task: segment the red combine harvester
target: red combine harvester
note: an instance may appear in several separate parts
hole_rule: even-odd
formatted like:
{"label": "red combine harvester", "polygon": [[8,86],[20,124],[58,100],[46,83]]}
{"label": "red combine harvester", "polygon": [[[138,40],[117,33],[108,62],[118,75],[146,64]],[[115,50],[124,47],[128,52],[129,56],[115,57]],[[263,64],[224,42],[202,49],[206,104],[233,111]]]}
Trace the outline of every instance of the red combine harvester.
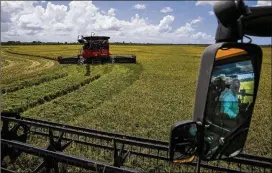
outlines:
{"label": "red combine harvester", "polygon": [[107,41],[111,38],[107,36],[94,36],[94,34],[90,35],[92,36],[78,36],[78,43],[83,44],[83,48],[77,56],[69,57],[65,57],[59,56],[57,61],[61,64],[84,64],[105,63],[136,63],[136,56],[134,55],[114,55],[110,54],[109,47],[109,41]]}

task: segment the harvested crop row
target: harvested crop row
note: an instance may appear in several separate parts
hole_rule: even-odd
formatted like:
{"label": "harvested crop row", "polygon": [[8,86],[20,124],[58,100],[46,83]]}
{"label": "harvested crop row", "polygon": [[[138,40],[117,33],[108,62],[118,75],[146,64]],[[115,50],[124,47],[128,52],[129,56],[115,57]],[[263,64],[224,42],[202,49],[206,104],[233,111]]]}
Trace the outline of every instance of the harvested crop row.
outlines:
{"label": "harvested crop row", "polygon": [[[70,69],[71,69],[71,66],[59,66],[57,65],[51,68],[39,71],[33,71],[33,72],[26,75],[21,74],[17,72],[18,73],[13,74],[9,74],[6,76],[3,77],[7,80],[2,81],[1,85],[2,91],[9,88],[20,88],[23,86],[24,88],[38,83],[38,81],[42,81],[41,82],[48,79],[48,80],[53,77],[54,78],[60,75],[64,74],[68,74]],[[15,69],[11,69],[5,72],[14,72],[19,68],[20,70],[20,67],[19,67]]]}
{"label": "harvested crop row", "polygon": [[52,45],[42,46],[44,45],[38,46],[39,45],[35,46],[35,49],[33,49],[33,46],[22,46],[14,47],[8,46],[5,48],[9,49],[8,51],[13,53],[22,54],[22,53],[27,55],[30,56],[37,56],[43,58],[54,60],[57,60],[57,57],[60,56],[67,56],[76,55],[78,54],[80,49],[81,49],[81,45],[65,46],[67,45],[57,45],[59,46]]}
{"label": "harvested crop row", "polygon": [[[13,111],[17,111],[21,112],[24,111],[30,107],[33,107],[39,104],[41,104],[45,101],[49,101],[52,99],[63,95],[76,90],[77,89],[82,85],[83,86],[88,83],[91,82],[92,78],[97,75],[93,74],[92,77],[77,76],[76,74],[71,76],[70,76],[60,79],[48,82],[37,86],[33,86],[22,90],[16,91],[18,92],[9,93],[3,96],[4,102],[5,100],[3,107],[4,110]],[[15,100],[20,96],[21,100]]]}
{"label": "harvested crop row", "polygon": [[5,87],[1,89],[2,94],[8,93],[9,92],[13,92],[29,87],[36,85],[39,85],[43,83],[58,79],[63,78],[69,75],[66,73],[62,73],[64,74],[55,74],[43,76],[39,76],[39,78],[34,80],[27,80],[21,81],[16,85],[12,84],[14,85],[10,87]]}
{"label": "harvested crop row", "polygon": [[3,68],[1,68],[2,78],[2,83],[5,84],[11,83],[21,78],[21,76],[25,76],[24,72],[28,72],[27,68],[31,65],[31,61],[23,60],[22,58],[14,57],[10,58],[10,57],[7,59],[4,55],[3,59],[6,60],[7,60],[10,62],[9,65]]}
{"label": "harvested crop row", "polygon": [[2,59],[1,66],[2,69],[8,68],[12,66],[13,66],[14,62],[10,60]]}
{"label": "harvested crop row", "polygon": [[14,66],[18,64],[18,62],[13,62],[15,61],[3,59],[3,62],[6,62],[6,65],[3,65],[2,69],[1,67],[2,70],[13,67]]}
{"label": "harvested crop row", "polygon": [[28,107],[32,107],[44,102],[41,100],[49,100],[52,98],[56,98],[56,96],[61,96],[68,93],[67,91],[71,92],[86,84],[91,82],[90,79],[95,76],[99,74],[104,75],[106,69],[109,73],[112,69],[105,68],[101,65],[92,67],[91,72],[87,77],[86,75],[86,71],[84,66],[74,66],[68,65],[69,69],[69,72],[67,77],[62,78],[47,82],[41,84],[36,86],[28,87],[24,89],[14,92],[3,95],[4,104],[3,105],[3,109],[7,111],[25,111]]}
{"label": "harvested crop row", "polygon": [[24,115],[34,117],[39,116],[39,118],[52,120],[56,122],[61,122],[66,123],[77,124],[80,119],[77,118],[86,112],[96,108],[101,104],[106,101],[110,99],[115,95],[120,93],[127,89],[131,84],[137,80],[140,74],[142,69],[141,65],[128,64],[130,65],[115,65],[112,71],[104,75],[98,80],[95,81],[89,85],[81,88],[75,92],[69,94],[55,100],[34,108],[24,112]]}
{"label": "harvested crop row", "polygon": [[6,69],[18,64],[22,65],[26,64],[24,65],[29,65],[33,62],[29,60],[30,59],[20,57],[18,56],[14,56],[5,52],[2,51],[1,56],[2,54],[2,62],[6,62],[7,65],[4,66],[3,69]]}
{"label": "harvested crop row", "polygon": [[37,55],[33,55],[26,53],[19,53],[10,51],[6,51],[7,53],[16,55],[29,56],[33,57],[37,57],[45,59],[52,60],[56,61],[56,58],[53,58],[45,56]]}
{"label": "harvested crop row", "polygon": [[45,103],[46,102],[50,102],[50,101],[62,96],[63,96],[69,93],[73,92],[77,90],[81,87],[84,86],[97,79],[101,76],[98,74],[93,77],[86,79],[78,84],[71,85],[61,90],[57,91],[54,93],[50,93],[46,95],[42,98],[40,98],[35,101],[33,101],[14,109],[12,109],[12,111],[17,112],[22,112],[34,107]]}
{"label": "harvested crop row", "polygon": [[55,68],[57,64],[55,61],[51,61],[35,57],[24,56],[14,55],[8,54],[10,53],[3,52],[3,59],[6,60],[10,61],[10,64],[6,67],[1,69],[2,77],[2,86],[5,85],[13,83],[17,81],[41,74],[42,73],[47,70]]}

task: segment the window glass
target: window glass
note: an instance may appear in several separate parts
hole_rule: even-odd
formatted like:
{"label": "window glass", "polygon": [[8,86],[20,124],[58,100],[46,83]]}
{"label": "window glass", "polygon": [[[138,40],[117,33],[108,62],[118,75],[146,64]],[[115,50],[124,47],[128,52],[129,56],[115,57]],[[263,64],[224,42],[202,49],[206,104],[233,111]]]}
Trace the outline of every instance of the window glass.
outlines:
{"label": "window glass", "polygon": [[[222,65],[218,65],[214,67],[210,84],[209,89],[206,108],[206,116],[204,121],[205,125],[205,134],[204,139],[206,143],[205,152],[204,154],[208,157],[213,155],[217,149],[222,143],[226,143],[228,141],[224,141],[226,136],[229,135],[250,116],[252,115],[248,113],[248,109],[253,101],[254,87],[254,73],[252,63],[250,59],[245,61],[230,63]],[[239,146],[238,142],[236,146]]]}

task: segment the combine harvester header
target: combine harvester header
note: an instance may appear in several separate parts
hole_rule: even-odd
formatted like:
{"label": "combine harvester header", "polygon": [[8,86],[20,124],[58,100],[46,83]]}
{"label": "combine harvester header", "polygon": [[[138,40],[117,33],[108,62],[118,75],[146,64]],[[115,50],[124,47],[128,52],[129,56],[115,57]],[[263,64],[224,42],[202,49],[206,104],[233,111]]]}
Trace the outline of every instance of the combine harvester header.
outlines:
{"label": "combine harvester header", "polygon": [[78,56],[66,57],[59,56],[57,61],[61,64],[84,64],[105,63],[136,63],[136,56],[134,55],[114,55],[110,54],[109,47],[109,41],[107,41],[111,38],[107,36],[94,36],[93,32],[91,36],[78,36],[78,42],[83,45],[83,47],[81,51],[80,49]]}

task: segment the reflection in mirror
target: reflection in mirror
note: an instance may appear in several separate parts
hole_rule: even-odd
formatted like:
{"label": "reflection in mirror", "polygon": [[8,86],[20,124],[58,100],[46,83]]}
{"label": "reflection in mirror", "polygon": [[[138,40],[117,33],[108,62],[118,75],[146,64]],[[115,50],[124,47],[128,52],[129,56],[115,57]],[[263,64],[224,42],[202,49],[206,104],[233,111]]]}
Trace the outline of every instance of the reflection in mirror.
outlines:
{"label": "reflection in mirror", "polygon": [[204,137],[204,158],[208,159],[215,158],[221,158],[232,157],[239,154],[242,150],[246,139],[249,124],[252,112],[251,109],[253,100],[254,88],[254,74],[252,62],[250,58],[244,50],[240,49],[229,49],[225,50],[219,50],[217,53],[216,59],[211,78],[206,107],[206,115],[204,121],[205,128]]}
{"label": "reflection in mirror", "polygon": [[190,122],[192,123],[178,123],[173,126],[171,132],[170,141],[169,152],[170,156],[170,160],[174,162],[175,163],[181,163],[192,162],[194,159],[197,147],[197,127],[195,122]]}

